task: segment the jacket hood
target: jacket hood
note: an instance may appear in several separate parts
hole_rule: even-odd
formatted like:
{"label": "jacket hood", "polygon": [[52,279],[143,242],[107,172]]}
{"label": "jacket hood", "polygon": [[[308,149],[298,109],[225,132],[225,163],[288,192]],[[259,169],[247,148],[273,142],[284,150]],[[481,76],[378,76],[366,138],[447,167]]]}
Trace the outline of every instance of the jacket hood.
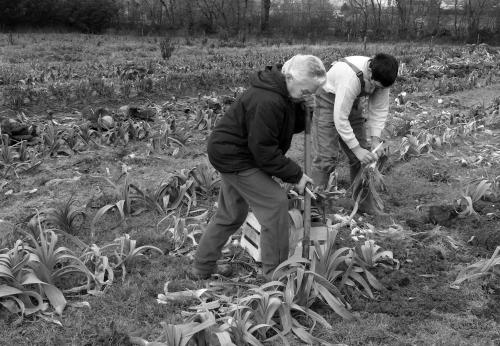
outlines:
{"label": "jacket hood", "polygon": [[273,91],[285,97],[289,97],[288,89],[287,89],[285,77],[281,72],[281,65],[275,65],[273,66],[267,66],[265,70],[257,72],[250,77],[250,84],[254,87],[268,90]]}

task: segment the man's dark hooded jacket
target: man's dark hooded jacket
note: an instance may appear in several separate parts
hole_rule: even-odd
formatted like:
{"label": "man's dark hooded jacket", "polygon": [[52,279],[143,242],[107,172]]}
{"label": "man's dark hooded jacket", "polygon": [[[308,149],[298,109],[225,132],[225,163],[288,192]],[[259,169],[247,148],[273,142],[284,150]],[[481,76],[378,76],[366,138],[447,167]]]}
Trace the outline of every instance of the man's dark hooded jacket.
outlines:
{"label": "man's dark hooded jacket", "polygon": [[304,130],[305,113],[303,103],[293,103],[286,86],[286,82],[279,65],[278,65],[257,73],[251,77],[251,87],[243,93],[218,122],[208,141],[208,155],[211,163],[219,171],[223,173],[233,173],[252,168],[259,168],[271,176],[275,176],[288,183],[297,183],[303,174],[299,165],[285,155],[291,144],[293,134]]}

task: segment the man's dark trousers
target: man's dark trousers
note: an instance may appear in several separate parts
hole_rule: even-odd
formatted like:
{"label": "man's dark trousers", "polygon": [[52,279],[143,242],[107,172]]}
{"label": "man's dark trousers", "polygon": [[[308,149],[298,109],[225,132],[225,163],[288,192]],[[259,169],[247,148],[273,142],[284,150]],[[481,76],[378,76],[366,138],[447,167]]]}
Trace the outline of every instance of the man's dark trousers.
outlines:
{"label": "man's dark trousers", "polygon": [[261,257],[264,275],[269,277],[277,266],[288,258],[289,246],[289,225],[288,202],[286,191],[266,173],[257,168],[254,168],[235,173],[221,173],[221,185],[219,196],[217,212],[212,218],[200,241],[194,263],[195,268],[202,273],[214,273],[216,269],[216,262],[219,258],[223,247],[231,235],[235,233],[244,222],[250,208],[255,215],[261,226],[260,246],[261,250]]}

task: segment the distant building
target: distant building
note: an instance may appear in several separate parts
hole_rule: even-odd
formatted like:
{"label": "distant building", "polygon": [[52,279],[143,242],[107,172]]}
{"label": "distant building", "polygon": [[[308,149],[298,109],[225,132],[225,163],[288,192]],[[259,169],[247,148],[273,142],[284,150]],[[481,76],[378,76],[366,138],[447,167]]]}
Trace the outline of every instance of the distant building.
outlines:
{"label": "distant building", "polygon": [[[450,10],[454,9],[455,7],[455,0],[442,0],[441,5],[441,9]],[[456,3],[456,5],[458,9],[462,9],[464,6],[464,4],[465,0],[457,0]]]}
{"label": "distant building", "polygon": [[[349,0],[329,0],[329,1],[333,6],[338,8],[342,7],[343,4],[345,4],[349,5]],[[393,6],[394,4],[394,0],[380,0],[381,6],[384,7],[390,7],[392,3]],[[375,1],[378,5],[379,0],[375,0]]]}
{"label": "distant building", "polygon": [[[465,0],[445,0],[441,0],[441,9],[454,9],[455,7],[455,1],[457,2],[457,8],[461,9],[465,6],[464,5]],[[387,7],[396,6],[396,1],[398,0],[375,0],[376,4],[380,1],[382,7]],[[334,6],[338,8],[340,8],[344,3],[348,5],[349,5],[349,0],[329,0],[330,3]],[[412,5],[416,5],[417,2],[422,1],[428,4],[428,0],[413,0],[415,1],[411,1]]]}

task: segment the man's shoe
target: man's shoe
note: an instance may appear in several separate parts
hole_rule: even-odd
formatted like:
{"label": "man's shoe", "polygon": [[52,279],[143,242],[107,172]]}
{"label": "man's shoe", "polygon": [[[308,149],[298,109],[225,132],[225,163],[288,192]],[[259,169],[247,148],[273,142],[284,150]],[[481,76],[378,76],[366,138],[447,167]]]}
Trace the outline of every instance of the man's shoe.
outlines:
{"label": "man's shoe", "polygon": [[193,266],[191,270],[188,274],[189,277],[194,280],[209,280],[212,275],[217,274],[222,276],[229,277],[234,273],[230,264],[224,264],[222,265],[217,265],[215,271],[206,272],[208,271],[203,271]]}
{"label": "man's shoe", "polygon": [[197,269],[193,267],[190,271],[187,272],[187,277],[188,277],[193,280],[206,280],[210,278],[213,273],[214,272],[202,272]]}

